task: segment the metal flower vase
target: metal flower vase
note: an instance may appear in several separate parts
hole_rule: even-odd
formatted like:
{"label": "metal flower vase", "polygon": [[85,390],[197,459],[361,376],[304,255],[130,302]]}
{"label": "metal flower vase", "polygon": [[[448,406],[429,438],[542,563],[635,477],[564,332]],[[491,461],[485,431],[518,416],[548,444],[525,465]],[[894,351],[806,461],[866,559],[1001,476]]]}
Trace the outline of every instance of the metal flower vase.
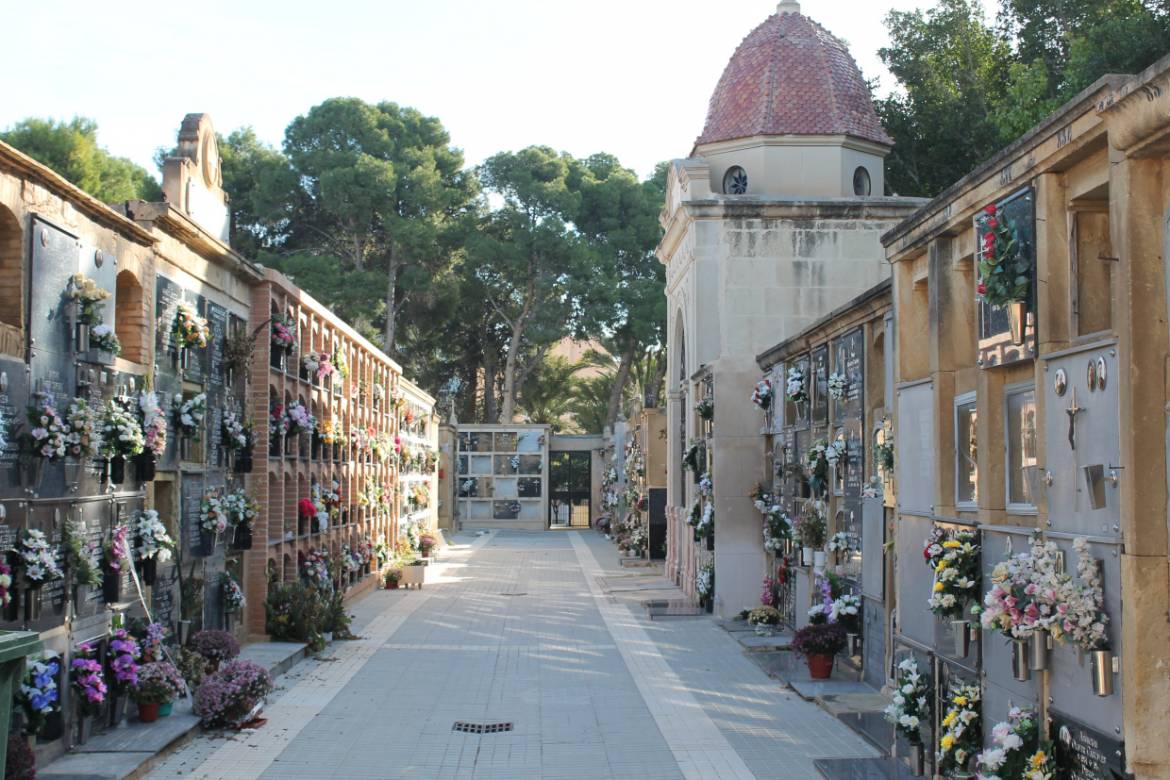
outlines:
{"label": "metal flower vase", "polygon": [[1033,631],[1029,641],[1029,661],[1028,666],[1031,671],[1045,671],[1048,667],[1049,643],[1049,635],[1047,631],[1043,630]]}
{"label": "metal flower vase", "polygon": [[126,462],[124,457],[120,455],[109,458],[109,482],[113,485],[122,485],[125,480],[125,468]]}
{"label": "metal flower vase", "polygon": [[1012,664],[1014,680],[1024,682],[1030,680],[1029,662],[1029,640],[1017,640],[1011,641],[1012,649]]}
{"label": "metal flower vase", "polygon": [[1094,694],[1099,697],[1106,697],[1112,695],[1114,691],[1114,684],[1113,677],[1115,672],[1113,654],[1108,650],[1093,650],[1091,654],[1091,663],[1092,679]]}
{"label": "metal flower vase", "polygon": [[910,762],[910,768],[914,777],[921,777],[925,775],[926,767],[926,751],[924,745],[920,744],[911,745]]}
{"label": "metal flower vase", "polygon": [[971,643],[969,625],[967,621],[961,620],[953,620],[951,623],[953,634],[953,647],[955,658],[966,658],[970,650]]}
{"label": "metal flower vase", "polygon": [[1027,313],[1027,303],[1024,301],[1011,301],[1005,305],[1008,314],[1011,338],[1014,345],[1019,346],[1024,344]]}

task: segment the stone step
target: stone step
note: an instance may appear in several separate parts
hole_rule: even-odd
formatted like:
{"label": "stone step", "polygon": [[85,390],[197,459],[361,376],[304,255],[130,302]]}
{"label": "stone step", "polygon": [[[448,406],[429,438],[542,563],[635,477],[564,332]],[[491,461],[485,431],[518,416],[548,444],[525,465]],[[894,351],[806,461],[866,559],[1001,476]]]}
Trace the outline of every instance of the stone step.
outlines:
{"label": "stone step", "polygon": [[[199,730],[199,718],[193,714],[191,700],[175,702],[173,714],[148,725],[130,720],[91,738],[87,742],[37,770],[38,777],[54,780],[124,780],[143,776],[152,768],[161,756],[192,738]],[[267,668],[274,678],[286,672],[307,656],[307,646],[299,643],[277,642],[256,642],[244,646],[239,657]]]}

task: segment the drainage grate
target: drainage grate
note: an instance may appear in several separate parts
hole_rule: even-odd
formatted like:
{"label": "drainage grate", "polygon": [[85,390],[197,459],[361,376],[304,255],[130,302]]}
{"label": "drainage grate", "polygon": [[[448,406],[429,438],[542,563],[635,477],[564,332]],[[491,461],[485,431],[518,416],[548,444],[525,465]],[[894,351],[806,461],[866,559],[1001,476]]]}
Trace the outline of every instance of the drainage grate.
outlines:
{"label": "drainage grate", "polygon": [[456,721],[453,726],[453,731],[477,734],[490,734],[506,732],[510,732],[514,729],[512,722],[496,723],[473,723],[460,721]]}

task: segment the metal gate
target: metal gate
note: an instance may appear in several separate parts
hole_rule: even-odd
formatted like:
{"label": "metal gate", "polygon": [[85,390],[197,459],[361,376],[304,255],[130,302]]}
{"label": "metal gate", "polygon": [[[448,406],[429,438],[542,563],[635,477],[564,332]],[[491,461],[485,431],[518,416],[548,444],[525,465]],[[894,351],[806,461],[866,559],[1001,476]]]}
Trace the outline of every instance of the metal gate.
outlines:
{"label": "metal gate", "polygon": [[591,465],[592,453],[588,451],[552,451],[550,458],[549,528],[589,528],[591,513]]}

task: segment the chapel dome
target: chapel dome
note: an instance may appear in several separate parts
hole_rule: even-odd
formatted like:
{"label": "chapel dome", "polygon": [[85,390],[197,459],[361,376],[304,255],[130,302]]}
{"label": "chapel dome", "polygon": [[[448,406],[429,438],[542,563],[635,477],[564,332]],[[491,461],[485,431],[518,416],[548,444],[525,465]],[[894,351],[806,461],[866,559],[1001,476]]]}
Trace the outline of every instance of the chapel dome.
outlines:
{"label": "chapel dome", "polygon": [[793,0],[784,0],[773,15],[767,18],[742,41],[730,60],[710,100],[706,124],[695,146],[760,135],[847,135],[888,146],[894,144],[879,122],[866,82],[845,44],[799,11],[799,5]]}

